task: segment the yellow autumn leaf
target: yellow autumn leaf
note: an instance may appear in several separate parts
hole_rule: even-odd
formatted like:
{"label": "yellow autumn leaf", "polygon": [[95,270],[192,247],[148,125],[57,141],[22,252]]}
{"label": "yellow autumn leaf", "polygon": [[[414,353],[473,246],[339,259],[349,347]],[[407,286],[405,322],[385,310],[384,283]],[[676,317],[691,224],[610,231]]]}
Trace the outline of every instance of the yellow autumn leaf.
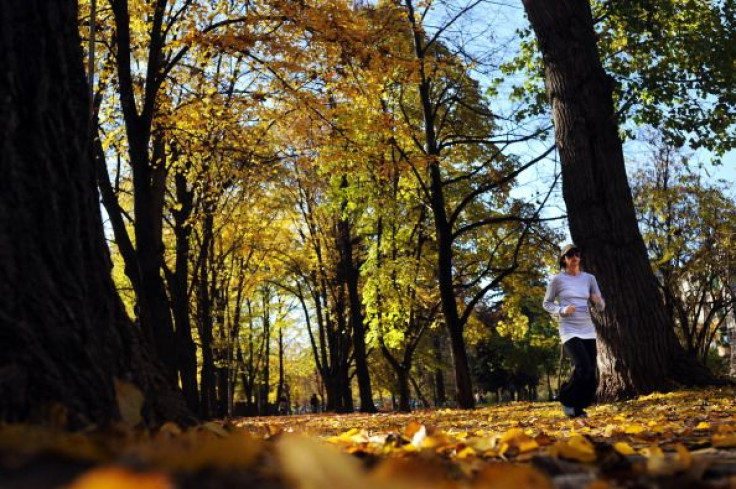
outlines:
{"label": "yellow autumn leaf", "polygon": [[458,440],[463,440],[467,438],[468,437],[468,433],[466,432],[460,432],[455,434],[455,438]]}
{"label": "yellow autumn leaf", "polygon": [[520,452],[524,453],[535,450],[539,448],[539,445],[536,440],[529,438],[531,439],[520,442],[517,446]]}
{"label": "yellow autumn leaf", "polygon": [[456,454],[456,458],[460,459],[464,459],[468,457],[474,456],[476,455],[476,451],[471,447],[467,446],[461,450]]}
{"label": "yellow autumn leaf", "polygon": [[702,421],[698,423],[698,425],[693,429],[698,430],[707,430],[711,428],[711,427],[710,423]]}
{"label": "yellow autumn leaf", "polygon": [[474,448],[477,452],[486,452],[495,449],[497,445],[497,438],[491,437],[480,437],[478,438],[473,438],[466,440],[466,443]]}
{"label": "yellow autumn leaf", "polygon": [[175,486],[166,474],[155,472],[134,472],[126,468],[114,467],[103,467],[91,470],[83,474],[71,483],[68,489],[173,489]]}
{"label": "yellow autumn leaf", "polygon": [[158,429],[158,434],[163,435],[174,436],[178,436],[182,434],[182,430],[176,423],[170,422],[166,422]]}
{"label": "yellow autumn leaf", "polygon": [[206,422],[200,427],[219,436],[226,437],[230,434],[223,428],[223,426],[217,423],[213,422]]}
{"label": "yellow autumn leaf", "polygon": [[594,446],[586,439],[579,435],[574,435],[568,440],[559,442],[554,445],[553,450],[559,456],[563,458],[574,460],[586,463],[592,462],[596,460],[596,456]]}
{"label": "yellow autumn leaf", "polygon": [[641,448],[640,453],[643,455],[648,458],[657,457],[661,457],[665,456],[661,448],[657,446],[651,446],[649,447]]}
{"label": "yellow autumn leaf", "polygon": [[676,448],[677,455],[682,469],[685,470],[689,469],[692,466],[693,458],[691,454],[688,450],[682,443],[678,443],[675,448]]}
{"label": "yellow autumn leaf", "polygon": [[528,452],[537,449],[540,445],[535,439],[530,436],[521,428],[512,428],[503,434],[499,440],[500,446],[499,453],[503,455],[512,447],[518,449],[520,453]]}
{"label": "yellow autumn leaf", "polygon": [[511,428],[502,435],[500,439],[500,443],[508,442],[517,439],[526,435],[523,429],[519,428]]}
{"label": "yellow autumn leaf", "polygon": [[643,448],[640,452],[647,458],[647,471],[652,474],[664,474],[673,472],[676,468],[668,462],[664,453],[660,447],[654,446]]}
{"label": "yellow autumn leaf", "polygon": [[646,431],[646,427],[642,426],[644,425],[633,423],[635,424],[630,424],[623,426],[623,430],[625,434],[638,434],[643,432]]}
{"label": "yellow autumn leaf", "polygon": [[603,431],[603,435],[606,437],[610,437],[614,434],[620,430],[620,427],[615,425],[609,424],[608,426],[607,424]]}
{"label": "yellow autumn leaf", "polygon": [[636,452],[628,443],[624,442],[618,442],[613,445],[613,448],[620,454],[626,456],[635,454]]}
{"label": "yellow autumn leaf", "polygon": [[402,450],[405,452],[416,452],[420,451],[420,448],[412,444],[406,444],[401,447],[400,450]]}
{"label": "yellow autumn leaf", "polygon": [[434,448],[446,443],[448,441],[444,437],[435,435],[433,436],[428,436],[423,439],[421,444],[421,448]]}
{"label": "yellow autumn leaf", "polygon": [[277,448],[277,453],[285,474],[297,488],[308,489],[324,488],[345,489],[371,489],[372,485],[368,480],[357,459],[339,452],[326,445],[305,437],[293,436],[285,436],[278,441]]}
{"label": "yellow autumn leaf", "polygon": [[332,443],[345,443],[349,444],[366,442],[368,437],[357,428],[353,428],[336,436],[331,437],[326,440]]}

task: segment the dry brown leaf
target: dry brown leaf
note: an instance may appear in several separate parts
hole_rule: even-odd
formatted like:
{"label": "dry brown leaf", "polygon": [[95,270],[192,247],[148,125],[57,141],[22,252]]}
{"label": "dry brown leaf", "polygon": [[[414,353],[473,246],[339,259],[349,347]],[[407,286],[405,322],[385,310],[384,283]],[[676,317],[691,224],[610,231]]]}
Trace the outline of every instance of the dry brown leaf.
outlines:
{"label": "dry brown leaf", "polygon": [[392,458],[384,461],[371,473],[370,480],[374,487],[398,489],[453,489],[458,486],[458,482],[449,479],[447,469],[440,464],[417,458]]}
{"label": "dry brown leaf", "polygon": [[493,464],[482,469],[472,484],[473,489],[489,488],[498,489],[553,489],[554,486],[550,478],[544,474],[528,466],[515,465],[507,463],[501,464]]}
{"label": "dry brown leaf", "polygon": [[118,405],[122,421],[129,426],[133,427],[139,425],[142,420],[142,409],[145,401],[145,397],[139,388],[132,383],[121,379],[115,378],[114,383]]}
{"label": "dry brown leaf", "polygon": [[243,469],[252,467],[257,458],[263,451],[264,442],[245,432],[238,431],[221,436],[209,430],[191,430],[178,437],[161,437],[134,447],[129,450],[129,456],[147,461],[159,467],[174,471],[193,472],[206,468],[229,469]]}
{"label": "dry brown leaf", "polygon": [[[416,421],[411,421],[406,427],[404,431],[404,436],[407,440],[411,440],[415,435],[418,432],[424,427],[422,424]],[[425,431],[426,433],[426,428]]]}
{"label": "dry brown leaf", "polygon": [[34,456],[43,453],[51,453],[73,459],[98,462],[106,461],[108,455],[94,439],[81,433],[70,433],[50,428],[22,424],[0,426],[0,450],[28,457]]}
{"label": "dry brown leaf", "polygon": [[717,433],[712,436],[712,446],[720,448],[732,448],[736,447],[736,433]]}
{"label": "dry brown leaf", "polygon": [[357,460],[326,445],[305,437],[292,435],[286,435],[279,439],[277,446],[278,457],[286,477],[299,489],[320,489],[324,488],[339,489],[375,489]]}

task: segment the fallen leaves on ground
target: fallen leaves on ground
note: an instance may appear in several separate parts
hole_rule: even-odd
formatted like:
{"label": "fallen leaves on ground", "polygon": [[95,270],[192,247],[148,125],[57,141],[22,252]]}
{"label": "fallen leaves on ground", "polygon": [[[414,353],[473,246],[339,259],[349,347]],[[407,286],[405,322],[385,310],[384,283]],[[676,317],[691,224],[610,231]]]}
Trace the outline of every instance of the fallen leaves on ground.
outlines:
{"label": "fallen leaves on ground", "polygon": [[[84,433],[67,433],[49,428],[20,425],[0,425],[0,487],[66,487],[72,489],[121,488],[258,487],[269,488],[402,489],[406,488],[455,489],[558,487],[599,489],[625,487],[736,487],[736,405],[734,389],[713,389],[651,395],[627,402],[597,406],[589,409],[589,418],[565,419],[556,403],[511,403],[468,411],[445,409],[402,414],[392,413],[336,415],[331,414],[248,418],[204,424],[185,430],[169,422],[155,431],[132,429],[130,419],[114,429]],[[39,469],[50,475],[40,477]]]}

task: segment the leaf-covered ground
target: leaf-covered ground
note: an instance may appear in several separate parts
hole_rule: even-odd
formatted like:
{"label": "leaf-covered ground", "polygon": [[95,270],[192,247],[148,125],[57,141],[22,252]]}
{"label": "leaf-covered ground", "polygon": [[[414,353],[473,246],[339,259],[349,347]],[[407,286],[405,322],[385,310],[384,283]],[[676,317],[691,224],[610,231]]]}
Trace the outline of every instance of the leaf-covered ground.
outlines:
{"label": "leaf-covered ground", "polygon": [[407,414],[347,415],[310,415],[237,419],[228,423],[208,423],[184,431],[171,423],[154,432],[121,427],[110,431],[68,434],[48,428],[16,425],[0,426],[0,488],[68,487],[73,489],[114,488],[201,488],[218,487],[394,489],[414,487],[450,489],[552,487],[573,488],[736,487],[736,390],[723,389],[656,394],[628,402],[598,406],[589,410],[590,418],[570,420],[562,416],[556,403],[513,403],[471,411],[435,410]]}

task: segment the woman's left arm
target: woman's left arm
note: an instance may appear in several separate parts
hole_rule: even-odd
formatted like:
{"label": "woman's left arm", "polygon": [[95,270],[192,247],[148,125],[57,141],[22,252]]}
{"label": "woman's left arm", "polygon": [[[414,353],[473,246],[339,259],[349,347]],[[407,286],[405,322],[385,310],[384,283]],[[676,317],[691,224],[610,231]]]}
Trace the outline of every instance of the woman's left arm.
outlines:
{"label": "woman's left arm", "polygon": [[590,293],[590,297],[597,311],[603,311],[605,308],[605,302],[602,296],[595,277],[591,275]]}

